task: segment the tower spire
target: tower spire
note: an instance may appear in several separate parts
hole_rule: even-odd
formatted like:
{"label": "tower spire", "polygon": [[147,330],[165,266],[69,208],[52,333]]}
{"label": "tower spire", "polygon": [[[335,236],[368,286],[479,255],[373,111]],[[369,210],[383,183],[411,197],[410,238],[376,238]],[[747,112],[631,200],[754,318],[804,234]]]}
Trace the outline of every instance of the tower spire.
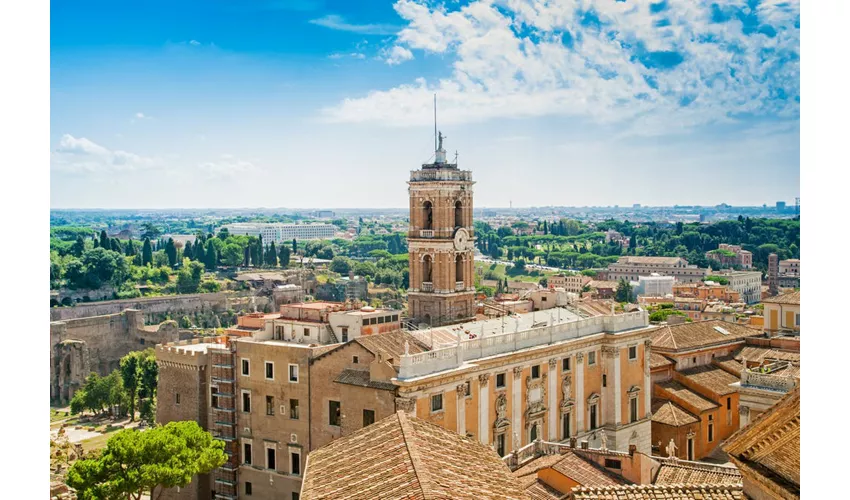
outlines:
{"label": "tower spire", "polygon": [[436,92],[434,95],[434,133],[435,149],[435,153],[438,149],[437,140],[438,131],[437,133],[437,105]]}

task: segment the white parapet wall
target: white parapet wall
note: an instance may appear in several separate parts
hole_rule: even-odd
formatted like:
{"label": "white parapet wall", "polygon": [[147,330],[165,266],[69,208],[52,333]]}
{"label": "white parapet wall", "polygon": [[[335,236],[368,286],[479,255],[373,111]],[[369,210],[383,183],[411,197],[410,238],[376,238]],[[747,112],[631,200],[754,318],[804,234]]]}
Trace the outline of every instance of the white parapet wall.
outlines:
{"label": "white parapet wall", "polygon": [[571,340],[601,333],[614,333],[647,327],[649,323],[646,311],[641,310],[636,312],[613,316],[600,316],[554,325],[548,325],[517,332],[489,336],[468,340],[463,340],[454,346],[444,347],[417,354],[401,356],[398,379],[405,380],[459,367],[465,362],[523,349]]}

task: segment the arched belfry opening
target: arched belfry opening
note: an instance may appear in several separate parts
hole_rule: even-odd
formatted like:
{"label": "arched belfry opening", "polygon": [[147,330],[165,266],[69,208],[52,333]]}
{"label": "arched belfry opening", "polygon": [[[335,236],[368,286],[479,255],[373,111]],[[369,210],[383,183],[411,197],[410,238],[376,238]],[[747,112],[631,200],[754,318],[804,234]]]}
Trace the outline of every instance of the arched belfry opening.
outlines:
{"label": "arched belfry opening", "polygon": [[432,259],[430,255],[425,255],[423,259],[422,272],[423,279],[421,280],[424,282],[432,282],[432,270],[433,264]]}
{"label": "arched belfry opening", "polygon": [[423,205],[423,229],[428,230],[433,230],[433,206],[431,201],[425,201]]}
{"label": "arched belfry opening", "polygon": [[462,202],[458,200],[455,204],[454,211],[454,226],[455,228],[464,226],[463,217],[463,206]]}
{"label": "arched belfry opening", "polygon": [[463,272],[464,264],[463,258],[461,255],[457,255],[455,264],[456,268],[456,282],[463,282],[464,280]]}

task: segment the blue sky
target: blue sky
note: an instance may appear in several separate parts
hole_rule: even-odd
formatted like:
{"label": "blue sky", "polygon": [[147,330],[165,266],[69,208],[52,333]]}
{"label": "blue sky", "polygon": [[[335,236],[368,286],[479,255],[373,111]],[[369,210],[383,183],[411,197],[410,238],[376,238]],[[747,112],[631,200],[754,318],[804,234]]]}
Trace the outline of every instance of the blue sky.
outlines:
{"label": "blue sky", "polygon": [[450,153],[458,152],[460,167],[474,170],[477,206],[609,205],[756,204],[790,201],[799,194],[799,1],[737,0],[710,2],[687,0],[654,2],[634,0],[350,1],[175,0],[136,2],[51,2],[51,206],[55,208],[284,207],[405,207],[408,174],[433,154],[432,95],[438,93],[438,120]]}

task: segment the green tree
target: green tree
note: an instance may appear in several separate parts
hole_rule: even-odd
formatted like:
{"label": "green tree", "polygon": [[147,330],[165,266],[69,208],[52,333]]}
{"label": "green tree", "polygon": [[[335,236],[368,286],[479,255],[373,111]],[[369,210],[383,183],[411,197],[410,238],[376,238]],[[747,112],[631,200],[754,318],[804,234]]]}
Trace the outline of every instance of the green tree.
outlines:
{"label": "green tree", "polygon": [[290,259],[290,251],[289,247],[285,245],[281,245],[279,251],[279,262],[281,267],[286,268],[288,267]]}
{"label": "green tree", "polygon": [[329,269],[334,272],[338,273],[342,275],[348,275],[351,269],[351,260],[346,257],[342,256],[337,256],[332,259],[330,264]]}
{"label": "green tree", "polygon": [[172,268],[176,266],[177,262],[177,249],[174,242],[172,238],[169,238],[165,246],[165,252],[168,259],[169,264]]}
{"label": "green tree", "polygon": [[105,249],[110,250],[111,248],[110,242],[107,234],[105,230],[102,230],[100,234],[100,238],[99,245],[100,247]]}
{"label": "green tree", "polygon": [[297,240],[294,238],[293,237],[292,244],[292,253],[297,254],[297,249],[298,251],[297,244]]}
{"label": "green tree", "polygon": [[221,260],[225,265],[232,266],[238,266],[244,259],[243,249],[237,244],[228,242],[222,247],[221,254]]}
{"label": "green tree", "polygon": [[187,241],[184,248],[183,255],[185,259],[193,260],[194,258],[194,246],[191,241]]}
{"label": "green tree", "polygon": [[525,271],[526,267],[526,261],[523,259],[516,259],[518,260],[514,261],[514,265],[512,269],[515,273],[522,273]]}
{"label": "green tree", "polygon": [[218,235],[218,239],[225,240],[229,238],[230,234],[228,229],[227,228],[223,228],[219,231]]}
{"label": "green tree", "polygon": [[631,285],[626,280],[621,278],[619,281],[615,296],[616,300],[619,302],[631,302],[632,289]]}
{"label": "green tree", "polygon": [[149,238],[145,238],[144,241],[142,251],[142,266],[149,266],[153,264],[153,250],[151,242]]}
{"label": "green tree", "polygon": [[200,285],[204,270],[204,265],[201,263],[184,258],[184,263],[177,275],[176,287],[179,294],[187,294],[196,293]]}
{"label": "green tree", "polygon": [[131,421],[135,421],[136,395],[137,397],[140,376],[139,359],[139,350],[128,354],[121,358],[119,366],[119,371],[121,375],[124,389],[129,399]]}
{"label": "green tree", "polygon": [[213,270],[216,268],[218,261],[218,257],[217,253],[216,248],[211,238],[210,240],[207,241],[205,256],[205,264],[208,270]]}
{"label": "green tree", "polygon": [[133,429],[122,430],[109,439],[103,452],[96,458],[77,460],[67,473],[67,484],[76,489],[79,499],[85,500],[122,498],[140,500],[145,493],[153,500],[157,500],[166,488],[186,487],[197,474],[205,474],[224,464],[227,459],[224,442],[216,439],[193,421],[179,421],[144,431]]}
{"label": "green tree", "polygon": [[74,244],[71,249],[71,252],[74,256],[81,257],[85,249],[85,242],[82,236],[78,235],[76,239]]}
{"label": "green tree", "polygon": [[268,247],[265,252],[265,263],[269,266],[276,267],[278,263],[278,259],[276,247],[273,240]]}

